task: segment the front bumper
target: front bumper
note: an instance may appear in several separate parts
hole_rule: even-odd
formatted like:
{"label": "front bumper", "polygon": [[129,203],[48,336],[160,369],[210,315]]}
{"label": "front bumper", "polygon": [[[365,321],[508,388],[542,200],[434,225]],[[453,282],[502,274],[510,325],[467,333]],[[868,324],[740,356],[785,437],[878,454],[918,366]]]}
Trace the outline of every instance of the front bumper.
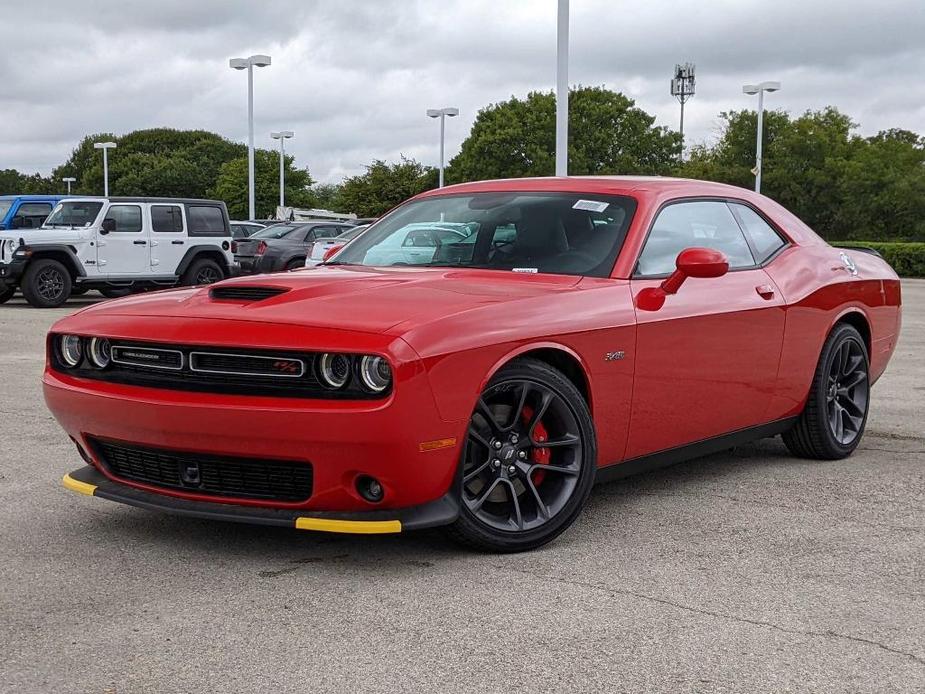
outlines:
{"label": "front bumper", "polygon": [[62,481],[65,487],[76,492],[142,508],[198,518],[288,527],[303,530],[357,534],[378,534],[395,533],[450,524],[457,518],[459,510],[453,494],[447,494],[431,502],[412,508],[347,513],[314,511],[310,515],[298,510],[245,507],[223,503],[194,501],[166,496],[134,488],[109,479],[93,467],[88,465],[65,475]]}
{"label": "front bumper", "polygon": [[18,286],[20,279],[24,272],[26,265],[26,261],[14,259],[8,263],[0,263],[0,288],[11,286]]}

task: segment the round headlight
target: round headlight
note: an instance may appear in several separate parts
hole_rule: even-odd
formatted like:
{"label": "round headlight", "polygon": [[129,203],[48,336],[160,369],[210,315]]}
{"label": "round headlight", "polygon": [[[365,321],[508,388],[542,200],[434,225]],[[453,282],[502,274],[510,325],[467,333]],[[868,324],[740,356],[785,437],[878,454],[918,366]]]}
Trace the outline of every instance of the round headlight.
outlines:
{"label": "round headlight", "polygon": [[373,392],[381,392],[387,389],[391,383],[392,379],[392,373],[391,368],[387,361],[383,358],[378,356],[364,356],[361,360],[359,369],[361,381],[366,388]]}
{"label": "round headlight", "polygon": [[109,366],[111,362],[111,346],[109,340],[105,338],[92,338],[90,342],[88,352],[90,361],[97,367],[103,369]]}
{"label": "round headlight", "polygon": [[76,335],[62,335],[59,339],[59,349],[61,359],[64,365],[70,368],[76,367],[81,361],[83,353],[83,347],[81,338]]}
{"label": "round headlight", "polygon": [[326,353],[321,356],[319,365],[319,369],[321,377],[325,384],[333,388],[341,388],[348,382],[350,375],[350,359],[347,355],[339,354]]}

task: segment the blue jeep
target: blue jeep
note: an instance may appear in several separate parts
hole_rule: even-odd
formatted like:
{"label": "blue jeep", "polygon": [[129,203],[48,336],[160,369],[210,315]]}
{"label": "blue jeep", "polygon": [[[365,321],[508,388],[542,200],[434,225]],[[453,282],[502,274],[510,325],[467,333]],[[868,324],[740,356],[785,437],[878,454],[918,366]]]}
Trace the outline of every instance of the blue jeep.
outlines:
{"label": "blue jeep", "polygon": [[67,197],[66,195],[5,195],[0,197],[0,230],[25,229],[35,229],[41,227],[46,218],[59,201]]}

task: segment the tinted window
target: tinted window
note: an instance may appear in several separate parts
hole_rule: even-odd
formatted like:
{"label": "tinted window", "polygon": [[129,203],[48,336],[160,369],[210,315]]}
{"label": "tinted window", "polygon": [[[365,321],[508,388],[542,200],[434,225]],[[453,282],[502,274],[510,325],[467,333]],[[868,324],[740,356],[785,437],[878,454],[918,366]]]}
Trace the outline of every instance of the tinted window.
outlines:
{"label": "tinted window", "polygon": [[678,254],[685,249],[695,247],[715,249],[724,253],[727,257],[730,269],[744,268],[754,266],[755,262],[742,231],[725,202],[697,201],[672,204],[664,208],[658,215],[650,232],[637,265],[637,274],[644,276],[669,274],[674,271]]}
{"label": "tinted window", "polygon": [[112,205],[108,210],[104,219],[111,219],[115,221],[115,232],[140,232],[142,229],[141,207],[136,205]]}
{"label": "tinted window", "polygon": [[606,277],[610,274],[636,206],[632,198],[591,193],[486,192],[464,195],[442,195],[409,202],[378,221],[339,254],[335,263],[380,266],[406,265],[477,268],[530,273],[544,273]]}
{"label": "tinted window", "polygon": [[303,229],[305,225],[278,224],[262,229],[251,236],[251,238],[262,239],[279,239],[287,236],[297,229]]}
{"label": "tinted window", "polygon": [[197,205],[191,205],[187,207],[188,229],[190,234],[213,235],[226,235],[225,222],[223,213],[218,207]]}
{"label": "tinted window", "polygon": [[757,263],[763,263],[785,245],[785,241],[780,236],[758,213],[748,206],[737,204],[730,204],[736,214],[743,228],[750,239],[757,255]]}
{"label": "tinted window", "polygon": [[183,231],[183,226],[182,213],[179,206],[157,205],[153,205],[151,208],[152,228],[154,232],[178,233]]}
{"label": "tinted window", "polygon": [[103,202],[83,201],[66,201],[59,204],[45,222],[46,226],[66,226],[83,227],[91,225],[95,220],[103,205]]}
{"label": "tinted window", "polygon": [[41,226],[50,213],[52,208],[50,203],[22,203],[14,215],[22,218],[22,228],[37,228]]}

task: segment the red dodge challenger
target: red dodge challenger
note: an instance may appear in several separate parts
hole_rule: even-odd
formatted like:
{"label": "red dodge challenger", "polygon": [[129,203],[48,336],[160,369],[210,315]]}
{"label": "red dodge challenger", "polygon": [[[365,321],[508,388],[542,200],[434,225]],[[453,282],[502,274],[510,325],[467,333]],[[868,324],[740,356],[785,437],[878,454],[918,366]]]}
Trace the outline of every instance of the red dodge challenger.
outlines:
{"label": "red dodge challenger", "polygon": [[233,279],[210,286],[158,292],[98,304],[59,321],[49,333],[44,389],[47,404],[88,464],[63,478],[71,490],[132,505],[193,516],[335,532],[384,534],[440,525],[469,546],[496,551],[523,551],[550,541],[575,521],[597,480],[618,477],[778,434],[795,456],[823,459],[845,458],[859,445],[869,409],[871,386],[885,370],[900,331],[900,282],[889,266],[874,252],[833,248],[779,204],[740,188],[689,180],[634,177],[572,177],[478,182],[427,192],[399,206],[319,268]]}

